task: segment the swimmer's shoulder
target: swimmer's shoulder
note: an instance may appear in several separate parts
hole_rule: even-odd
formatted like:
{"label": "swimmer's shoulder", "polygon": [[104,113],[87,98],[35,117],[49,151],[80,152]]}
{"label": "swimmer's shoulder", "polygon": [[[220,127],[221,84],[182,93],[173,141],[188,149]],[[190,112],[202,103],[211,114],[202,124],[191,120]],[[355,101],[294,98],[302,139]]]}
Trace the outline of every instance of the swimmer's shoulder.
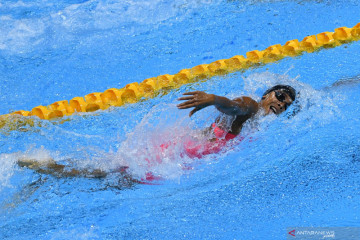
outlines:
{"label": "swimmer's shoulder", "polygon": [[259,103],[252,98],[247,96],[241,96],[243,97],[238,97],[232,100],[240,104],[246,109],[247,109],[247,115],[252,115],[256,113],[259,109]]}

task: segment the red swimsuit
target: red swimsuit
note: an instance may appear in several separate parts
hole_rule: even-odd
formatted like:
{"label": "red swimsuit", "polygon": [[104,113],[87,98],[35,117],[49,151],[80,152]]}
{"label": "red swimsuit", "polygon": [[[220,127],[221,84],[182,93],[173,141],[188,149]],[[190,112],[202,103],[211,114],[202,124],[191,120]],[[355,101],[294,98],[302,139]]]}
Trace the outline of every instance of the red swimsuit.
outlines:
{"label": "red swimsuit", "polygon": [[233,139],[237,136],[235,135],[227,132],[218,127],[214,122],[212,126],[216,139],[212,141],[208,141],[204,143],[201,142],[201,143],[193,141],[189,141],[184,144],[185,152],[189,157],[194,158],[200,158],[205,155],[216,153],[220,152],[229,140]]}
{"label": "red swimsuit", "polygon": [[[227,142],[236,137],[236,135],[227,132],[218,127],[214,122],[212,126],[214,134],[216,138],[210,141],[192,140],[188,140],[183,143],[184,149],[184,154],[191,158],[200,158],[207,155],[220,152],[224,147],[227,143]],[[159,153],[153,161],[156,160],[153,163],[150,159],[146,159],[149,165],[156,164],[161,164],[162,162],[163,154],[168,150],[171,145],[179,144],[180,143],[169,142],[160,145]],[[161,179],[161,177],[154,176],[151,172],[148,172],[145,177],[146,181],[152,181]],[[183,156],[182,154],[179,156]]]}

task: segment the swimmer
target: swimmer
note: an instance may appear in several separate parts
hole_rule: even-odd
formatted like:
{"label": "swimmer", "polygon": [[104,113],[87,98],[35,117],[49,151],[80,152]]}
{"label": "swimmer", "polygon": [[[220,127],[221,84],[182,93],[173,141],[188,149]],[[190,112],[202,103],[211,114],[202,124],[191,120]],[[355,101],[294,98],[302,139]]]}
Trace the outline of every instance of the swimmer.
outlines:
{"label": "swimmer", "polygon": [[252,98],[245,96],[239,97],[232,100],[225,97],[219,96],[212,94],[208,94],[202,91],[187,92],[182,95],[186,95],[177,100],[186,101],[177,105],[178,109],[186,109],[193,108],[189,114],[190,117],[196,112],[209,106],[215,106],[217,110],[229,117],[233,118],[231,125],[227,127],[227,121],[218,117],[210,129],[214,127],[214,131],[223,132],[228,128],[227,136],[233,138],[240,133],[244,123],[258,113],[265,115],[273,113],[278,115],[285,111],[295,100],[296,96],[296,92],[293,87],[286,85],[277,85],[265,91],[259,103]]}
{"label": "swimmer", "polygon": [[[185,96],[177,100],[184,101],[176,106],[180,109],[186,109],[193,108],[189,114],[190,118],[196,112],[209,106],[214,106],[222,113],[233,120],[230,127],[226,125],[230,122],[226,119],[218,117],[207,131],[214,134],[214,139],[210,138],[208,142],[202,142],[190,141],[184,142],[184,153],[191,158],[200,158],[206,155],[220,152],[229,140],[233,139],[240,133],[244,123],[257,114],[267,115],[273,113],[278,115],[285,111],[295,100],[296,94],[295,89],[287,85],[277,85],[267,90],[263,95],[262,99],[258,102],[249,97],[245,96],[231,100],[225,97],[219,96],[212,94],[208,94],[202,91],[197,91],[184,93]],[[41,164],[35,160],[27,159],[23,159],[18,161],[20,166],[32,169],[40,173],[51,174],[58,176],[69,177],[81,176],[86,177],[93,177],[100,178],[104,177],[109,173],[99,170],[79,170],[71,168],[67,168],[63,165],[56,163],[53,159]],[[128,183],[143,183],[133,178],[126,172],[127,167],[125,166],[114,172],[120,172]],[[164,151],[174,143],[171,142],[162,144],[159,149],[159,152]],[[149,173],[145,180],[151,181],[157,177]],[[158,164],[163,159],[157,159]]]}

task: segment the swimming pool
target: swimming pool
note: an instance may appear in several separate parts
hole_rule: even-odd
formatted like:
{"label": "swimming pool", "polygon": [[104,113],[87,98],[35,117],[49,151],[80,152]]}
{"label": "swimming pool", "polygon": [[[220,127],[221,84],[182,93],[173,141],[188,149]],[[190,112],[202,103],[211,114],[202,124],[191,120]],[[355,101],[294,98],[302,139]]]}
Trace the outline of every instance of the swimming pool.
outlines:
{"label": "swimming pool", "polygon": [[[354,42],[339,47],[291,58],[257,68],[187,85],[150,100],[131,105],[88,114],[75,115],[61,125],[42,122],[43,127],[26,127],[18,131],[2,131],[0,135],[0,239],[285,239],[287,226],[360,226],[359,213],[360,146],[359,135],[359,68],[360,42]],[[1,114],[20,109],[28,110],[36,106],[108,89],[167,73],[173,74],[182,69],[266,47],[344,26],[351,27],[359,22],[360,9],[358,1],[199,1],[69,1],[40,1],[11,1],[0,3],[0,83]],[[166,156],[166,162],[149,169],[165,177],[159,184],[127,186],[113,170],[124,161],[131,166],[131,172],[140,179],[149,170],[143,160],[156,154],[152,144],[194,133],[199,129],[210,124],[218,114],[214,108],[205,109],[188,118],[188,111],[176,110],[176,100],[183,92],[196,89],[227,96],[249,95],[257,99],[267,87],[279,82],[293,84],[300,92],[301,111],[293,117],[268,117],[259,121],[255,132],[250,126],[244,130],[250,137],[218,154],[208,156],[196,162],[176,156]],[[105,178],[60,178],[19,167],[15,161],[22,156],[43,160],[50,156],[58,162],[80,169],[101,168],[111,173]],[[192,170],[185,170],[180,166],[185,160]]]}

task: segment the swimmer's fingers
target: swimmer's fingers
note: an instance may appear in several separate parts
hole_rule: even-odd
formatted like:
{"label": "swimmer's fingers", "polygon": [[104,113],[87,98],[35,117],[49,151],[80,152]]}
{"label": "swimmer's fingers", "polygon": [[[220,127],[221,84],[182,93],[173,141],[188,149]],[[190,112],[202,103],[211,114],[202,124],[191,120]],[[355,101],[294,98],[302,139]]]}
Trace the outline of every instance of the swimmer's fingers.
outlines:
{"label": "swimmer's fingers", "polygon": [[177,105],[178,108],[181,109],[185,109],[193,107],[197,107],[198,105],[197,101],[195,100],[190,100],[188,101],[187,101]]}
{"label": "swimmer's fingers", "polygon": [[194,104],[196,101],[196,94],[199,92],[195,91],[197,92],[187,92],[182,95],[190,95],[192,96],[181,97],[177,99],[180,101],[185,100],[185,102],[183,102],[177,105],[177,107],[181,109],[186,108],[195,107],[195,105],[188,105],[190,104]]}
{"label": "swimmer's fingers", "polygon": [[183,97],[177,99],[179,100],[190,100],[194,98],[193,96],[188,96],[190,97]]}
{"label": "swimmer's fingers", "polygon": [[194,91],[192,92],[186,92],[182,94],[184,95],[195,95],[201,93],[201,91]]}
{"label": "swimmer's fingers", "polygon": [[197,106],[199,107],[195,107],[189,114],[189,118],[190,117],[196,112],[204,108],[206,106]]}

